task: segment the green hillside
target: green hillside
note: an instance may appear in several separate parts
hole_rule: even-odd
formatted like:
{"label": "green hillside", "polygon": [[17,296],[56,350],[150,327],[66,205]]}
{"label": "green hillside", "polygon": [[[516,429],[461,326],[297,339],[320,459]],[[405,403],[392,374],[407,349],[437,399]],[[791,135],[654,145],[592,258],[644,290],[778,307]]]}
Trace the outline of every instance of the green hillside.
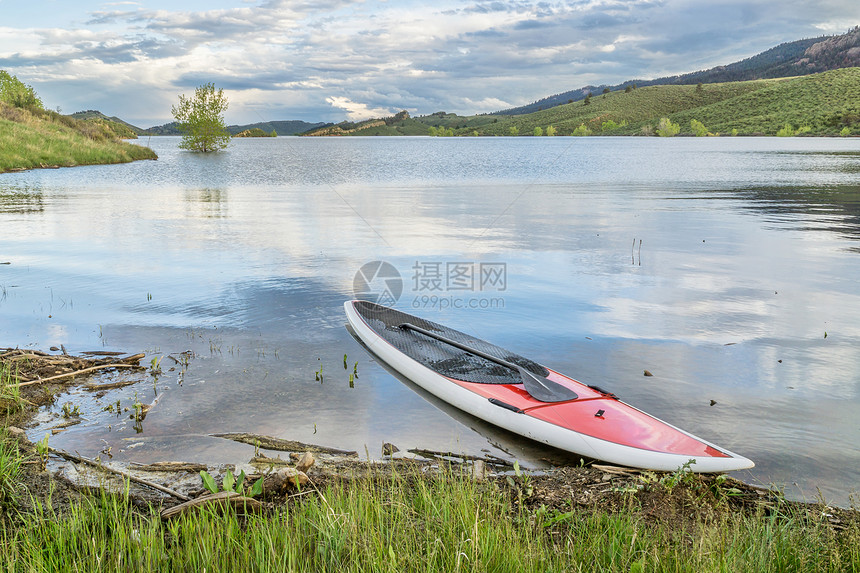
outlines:
{"label": "green hillside", "polygon": [[[510,135],[513,127],[522,135],[532,135],[537,126],[545,132],[552,125],[558,135],[571,135],[580,124],[596,135],[634,135],[651,133],[663,116],[680,125],[681,134],[692,134],[691,120],[702,122],[711,133],[730,134],[734,128],[741,135],[774,135],[788,123],[793,129],[808,128],[807,135],[837,135],[849,133],[860,135],[860,68],[845,68],[802,77],[698,85],[652,86],[592,96],[587,104],[584,100],[529,114],[513,116],[482,116],[471,118],[461,127],[455,129],[455,135],[471,135],[476,129],[480,135]],[[621,127],[613,129],[607,129],[609,121]]]}
{"label": "green hillside", "polygon": [[120,141],[109,127],[96,122],[78,120],[49,111],[33,108],[19,108],[0,101],[0,173],[16,170],[49,167],[120,163],[143,159],[157,159],[156,154],[148,148]]}
{"label": "green hillside", "polygon": [[404,110],[393,116],[375,119],[370,119],[358,122],[349,122],[345,121],[337,124],[327,124],[300,134],[307,136],[385,136],[408,135],[426,135],[430,132],[428,126],[410,117],[409,113]]}
{"label": "green hillside", "polygon": [[82,120],[104,125],[123,139],[136,139],[144,130],[126,122],[117,117],[109,117],[99,111],[93,110],[86,110],[74,113],[68,116],[75,119]]}
{"label": "green hillside", "polygon": [[272,137],[277,137],[276,131],[268,132],[268,133],[259,128],[250,128],[252,129],[247,129],[233,135],[231,137],[238,138],[249,138]]}

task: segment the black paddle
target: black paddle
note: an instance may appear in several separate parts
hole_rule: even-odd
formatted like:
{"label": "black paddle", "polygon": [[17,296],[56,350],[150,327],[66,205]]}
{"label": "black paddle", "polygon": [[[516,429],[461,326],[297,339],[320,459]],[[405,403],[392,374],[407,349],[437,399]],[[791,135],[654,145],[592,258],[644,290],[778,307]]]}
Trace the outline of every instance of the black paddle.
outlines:
{"label": "black paddle", "polygon": [[560,402],[578,399],[578,395],[574,391],[567,387],[531,372],[518,365],[496,357],[431,331],[409,323],[401,323],[398,328],[411,330],[482,358],[494,363],[518,372],[528,393],[537,400],[544,402]]}

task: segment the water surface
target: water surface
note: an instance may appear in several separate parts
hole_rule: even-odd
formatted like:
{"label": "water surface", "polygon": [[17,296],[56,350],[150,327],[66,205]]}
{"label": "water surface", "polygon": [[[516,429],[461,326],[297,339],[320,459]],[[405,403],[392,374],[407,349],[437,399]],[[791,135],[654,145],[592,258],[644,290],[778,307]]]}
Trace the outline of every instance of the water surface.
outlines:
{"label": "water surface", "polygon": [[[357,273],[374,260],[391,264],[401,281],[397,307],[497,343],[588,383],[609,388],[629,403],[757,462],[756,469],[736,475],[750,482],[782,485],[793,497],[823,496],[843,505],[860,486],[860,218],[860,144],[854,139],[750,138],[291,138],[235,140],[227,152],[203,156],[178,150],[176,137],[142,140],[159,154],[159,161],[0,175],[0,263],[0,308],[0,346],[144,352],[164,370],[157,379],[147,373],[137,385],[95,396],[79,390],[60,398],[31,435],[40,439],[66,400],[82,401],[86,421],[51,438],[52,445],[92,456],[108,450],[114,459],[242,462],[253,448],[210,437],[211,433],[247,431],[348,449],[379,458],[381,444],[499,455],[536,467],[566,458],[461,414],[445,410],[377,365],[345,330],[342,303],[355,295]],[[141,425],[104,409],[118,400],[124,409],[136,398],[155,405]],[[397,277],[368,277],[370,294],[383,294]],[[357,361],[358,376],[351,387],[348,379]]]}

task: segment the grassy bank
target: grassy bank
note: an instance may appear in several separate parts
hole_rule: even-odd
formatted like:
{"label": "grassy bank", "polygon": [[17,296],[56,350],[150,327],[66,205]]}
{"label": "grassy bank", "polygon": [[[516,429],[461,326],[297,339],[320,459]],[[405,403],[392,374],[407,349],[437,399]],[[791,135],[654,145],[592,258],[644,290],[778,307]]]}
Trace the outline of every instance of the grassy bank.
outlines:
{"label": "grassy bank", "polygon": [[0,101],[0,173],[16,170],[51,167],[64,167],[82,165],[121,163],[144,159],[157,159],[156,154],[148,148],[121,141],[108,125],[103,123],[77,120],[44,109],[16,107]]}
{"label": "grassy bank", "polygon": [[163,523],[155,508],[136,509],[128,497],[97,493],[75,502],[60,515],[45,501],[0,531],[0,551],[4,557],[3,571],[460,571],[729,571],[736,572],[801,571],[860,571],[860,526],[856,520],[839,530],[831,526],[819,510],[806,511],[790,505],[761,506],[752,511],[744,511],[688,496],[693,489],[676,489],[674,496],[691,504],[682,510],[695,515],[681,520],[652,517],[637,494],[619,493],[620,503],[614,508],[578,507],[557,508],[531,503],[527,484],[521,477],[512,485],[503,480],[478,483],[454,469],[431,475],[417,470],[385,468],[361,479],[336,481],[306,490],[260,514],[238,515],[232,510],[206,510]]}

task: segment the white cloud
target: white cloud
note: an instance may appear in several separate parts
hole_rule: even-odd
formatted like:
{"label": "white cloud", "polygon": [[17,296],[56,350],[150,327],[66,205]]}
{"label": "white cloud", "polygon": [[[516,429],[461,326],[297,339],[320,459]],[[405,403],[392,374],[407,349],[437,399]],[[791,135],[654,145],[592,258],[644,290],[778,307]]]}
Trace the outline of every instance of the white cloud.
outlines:
{"label": "white cloud", "polygon": [[344,110],[347,114],[347,118],[351,121],[360,121],[368,119],[394,115],[395,112],[385,108],[370,108],[367,104],[354,102],[348,98],[340,96],[330,96],[325,100],[333,106]]}

